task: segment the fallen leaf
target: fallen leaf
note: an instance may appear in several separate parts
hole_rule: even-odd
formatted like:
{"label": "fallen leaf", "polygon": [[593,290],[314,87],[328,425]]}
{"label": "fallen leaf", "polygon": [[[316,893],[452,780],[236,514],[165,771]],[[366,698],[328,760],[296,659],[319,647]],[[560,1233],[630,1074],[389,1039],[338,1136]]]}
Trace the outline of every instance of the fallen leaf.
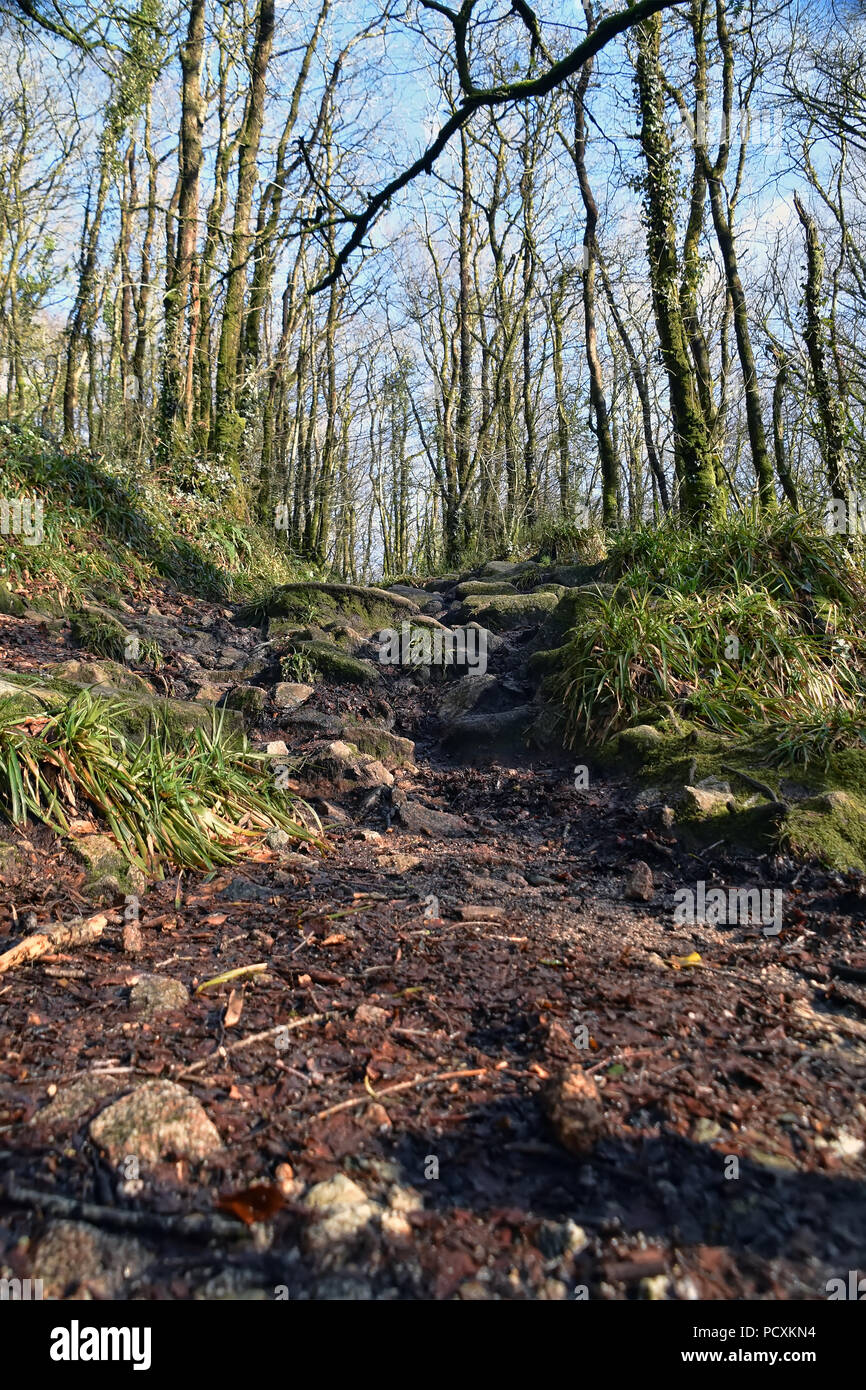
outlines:
{"label": "fallen leaf", "polygon": [[221,1194],[216,1205],[218,1209],[236,1216],[245,1224],[250,1225],[269,1219],[284,1205],[284,1198],[278,1187],[269,1183],[254,1185],[233,1193]]}
{"label": "fallen leaf", "polygon": [[698,966],[703,965],[702,958],[698,952],[693,952],[688,955],[678,957],[674,956],[669,959],[669,963],[674,969],[678,969]]}
{"label": "fallen leaf", "polygon": [[240,1019],[242,1013],[244,1000],[243,993],[241,990],[232,989],[226,1007],[223,1022],[226,1029],[235,1026]]}

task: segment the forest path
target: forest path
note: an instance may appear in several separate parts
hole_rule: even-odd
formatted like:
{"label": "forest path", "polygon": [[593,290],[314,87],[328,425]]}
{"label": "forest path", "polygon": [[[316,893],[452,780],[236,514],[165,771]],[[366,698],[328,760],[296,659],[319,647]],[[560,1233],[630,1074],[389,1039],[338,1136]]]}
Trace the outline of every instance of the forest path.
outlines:
{"label": "forest path", "polygon": [[[99,942],[18,968],[0,979],[0,1149],[5,1199],[0,1206],[0,1272],[44,1278],[48,1296],[316,1298],[824,1298],[826,1281],[865,1264],[862,1078],[866,1052],[866,994],[858,884],[811,869],[787,868],[793,912],[780,938],[753,928],[673,925],[673,892],[685,885],[760,881],[760,862],[691,855],[663,834],[629,782],[591,771],[589,791],[575,789],[572,762],[559,756],[444,751],[437,738],[438,689],[399,675],[373,690],[320,683],[298,719],[266,718],[258,736],[305,760],[293,780],[328,818],[331,852],[319,860],[276,842],[217,874],[177,873],[139,895],[140,950],[123,951],[120,902]],[[25,924],[91,911],[81,870],[44,830],[34,828],[5,872],[3,934],[11,941]],[[417,740],[414,761],[387,774],[334,763],[333,734],[374,718]],[[68,654],[66,640],[10,617],[2,620],[3,664],[20,669]],[[218,637],[225,614],[185,600],[185,620]],[[200,984],[229,971],[251,971],[198,993]],[[166,669],[180,683],[184,663]]]}

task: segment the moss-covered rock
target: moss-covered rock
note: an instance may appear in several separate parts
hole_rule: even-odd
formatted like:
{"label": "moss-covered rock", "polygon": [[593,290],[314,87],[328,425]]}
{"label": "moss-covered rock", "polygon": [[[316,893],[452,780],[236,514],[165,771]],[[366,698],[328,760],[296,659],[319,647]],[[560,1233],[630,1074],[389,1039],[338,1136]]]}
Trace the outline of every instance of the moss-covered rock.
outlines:
{"label": "moss-covered rock", "polygon": [[[354,657],[341,650],[335,643],[324,641],[305,641],[293,644],[292,653],[301,653],[306,659],[310,668],[326,679],[338,684],[358,684],[367,685],[375,683],[379,677],[379,672],[371,662]],[[289,679],[294,674],[285,660],[282,673]]]}
{"label": "moss-covered rock", "polygon": [[793,854],[815,858],[835,869],[866,871],[866,801],[851,791],[835,788],[793,804],[786,816],[782,836],[784,844]]}
{"label": "moss-covered rock", "polygon": [[134,635],[130,633],[118,619],[105,608],[90,606],[71,615],[70,622],[73,639],[82,647],[95,655],[116,660],[122,660],[128,649],[128,643],[135,640]]}
{"label": "moss-covered rock", "polygon": [[644,762],[655,746],[663,742],[663,736],[659,729],[652,725],[639,725],[620,732],[617,741],[618,752],[633,759],[640,764]]}
{"label": "moss-covered rock", "polygon": [[254,721],[261,717],[266,703],[266,692],[263,688],[248,684],[240,684],[230,691],[226,698],[226,704],[228,708],[239,712],[249,719]]}
{"label": "moss-covered rock", "polygon": [[23,616],[27,608],[27,604],[24,598],[17,594],[13,593],[7,581],[0,581],[0,614],[15,616]]}
{"label": "moss-covered rock", "polygon": [[387,729],[360,721],[348,719],[343,722],[344,737],[364,754],[368,754],[381,761],[386,767],[405,766],[414,763],[415,744],[412,740],[399,736]]}
{"label": "moss-covered rock", "polygon": [[508,631],[540,625],[556,608],[559,601],[555,593],[543,594],[528,593],[496,596],[479,595],[466,599],[464,603],[464,614],[467,620],[473,620],[496,632]]}
{"label": "moss-covered rock", "polygon": [[512,581],[522,577],[527,580],[541,573],[541,567],[533,561],[494,561],[487,562],[482,571],[482,577],[499,579]]}
{"label": "moss-covered rock", "polygon": [[71,844],[72,851],[87,867],[88,872],[85,886],[92,896],[110,901],[119,892],[137,895],[145,890],[147,880],[141,869],[130,862],[112,837],[105,834],[94,834],[74,839]]}
{"label": "moss-covered rock", "polygon": [[439,576],[423,581],[423,587],[428,594],[435,594],[444,593],[454,588],[461,580],[461,574],[457,572],[447,572]]}
{"label": "moss-covered rock", "polygon": [[591,584],[600,582],[603,578],[605,568],[603,562],[594,564],[573,564],[557,565],[544,571],[544,580],[562,585],[567,588],[583,587]]}
{"label": "moss-covered rock", "polygon": [[456,586],[455,594],[458,599],[462,600],[475,595],[515,594],[519,592],[515,585],[506,581],[486,580],[471,580],[463,582]]}
{"label": "moss-covered rock", "polygon": [[130,670],[121,663],[113,660],[89,661],[77,659],[71,659],[48,667],[51,674],[78,686],[103,686],[117,692],[135,692],[143,694],[153,694],[153,688],[143,677]]}
{"label": "moss-covered rock", "polygon": [[0,679],[0,721],[3,725],[20,721],[26,718],[42,715],[46,712],[46,703],[37,695],[29,692]]}
{"label": "moss-covered rock", "polygon": [[355,631],[366,634],[394,624],[417,611],[417,605],[398,594],[379,589],[348,585],[333,585],[313,583],[283,585],[261,602],[241,610],[237,616],[239,622],[260,622],[265,618],[287,620],[290,624],[324,626],[330,621],[341,620]]}

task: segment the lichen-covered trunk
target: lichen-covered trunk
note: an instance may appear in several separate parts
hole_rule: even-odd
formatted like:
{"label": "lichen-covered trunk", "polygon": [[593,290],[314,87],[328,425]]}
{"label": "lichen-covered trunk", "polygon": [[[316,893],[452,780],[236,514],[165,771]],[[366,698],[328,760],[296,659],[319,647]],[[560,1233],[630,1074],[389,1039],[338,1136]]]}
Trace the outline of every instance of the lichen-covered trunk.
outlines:
{"label": "lichen-covered trunk", "polygon": [[179,185],[176,245],[169,250],[164,301],[164,333],[159,418],[161,458],[167,462],[175,460],[185,440],[184,402],[187,360],[184,339],[189,293],[196,246],[199,186],[203,157],[204,102],[202,92],[202,75],[206,5],[204,0],[191,0],[186,38],[180,52],[182,75],[181,120],[178,160]]}
{"label": "lichen-covered trunk", "polygon": [[267,72],[272,48],[275,18],[275,0],[260,0],[255,39],[251,61],[251,79],[243,120],[239,147],[237,183],[224,306],[218,351],[215,390],[215,417],[212,430],[211,450],[228,470],[232,481],[229,506],[238,511],[244,511],[243,490],[240,466],[241,443],[246,422],[238,410],[239,369],[249,256],[252,238],[250,220],[257,173],[258,154],[264,120]]}
{"label": "lichen-covered trunk", "polygon": [[847,482],[846,439],[846,416],[844,403],[834,389],[828,362],[829,351],[826,328],[821,311],[823,288],[824,254],[817,225],[795,192],[794,203],[805,233],[807,262],[807,271],[804,289],[805,319],[805,339],[811,367],[813,391],[823,434],[822,446],[828,483],[832,497],[838,498],[844,496]]}
{"label": "lichen-covered trunk", "polygon": [[709,437],[698,397],[679,296],[675,227],[676,173],[665,117],[664,85],[660,61],[661,18],[657,15],[637,26],[636,72],[640,114],[640,140],[646,167],[645,190],[645,216],[652,297],[660,348],[667,376],[674,431],[675,463],[680,492],[680,507],[685,518],[703,528],[711,524],[719,510],[719,499]]}

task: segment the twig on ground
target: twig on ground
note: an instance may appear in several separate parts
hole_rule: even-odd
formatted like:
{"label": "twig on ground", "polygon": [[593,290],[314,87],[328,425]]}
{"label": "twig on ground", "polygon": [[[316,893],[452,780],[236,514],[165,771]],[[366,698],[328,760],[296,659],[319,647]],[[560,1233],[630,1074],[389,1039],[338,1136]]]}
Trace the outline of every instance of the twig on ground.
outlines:
{"label": "twig on ground", "polygon": [[114,914],[98,914],[86,919],[76,918],[67,923],[50,926],[25,938],[15,946],[0,955],[0,974],[54,951],[59,947],[78,946],[92,943],[98,939],[109,922],[116,923],[120,919]]}
{"label": "twig on ground", "polygon": [[55,1193],[49,1193],[21,1186],[13,1179],[8,1179],[5,1184],[0,1184],[0,1199],[13,1205],[42,1210],[54,1216],[84,1221],[99,1227],[112,1227],[116,1229],[141,1231],[152,1230],[163,1235],[167,1233],[186,1239],[229,1239],[247,1236],[249,1230],[243,1224],[205,1213],[178,1215],[121,1209],[84,1202]]}
{"label": "twig on ground", "polygon": [[177,1072],[177,1076],[188,1076],[203,1070],[211,1061],[218,1057],[224,1057],[288,1031],[292,1031],[305,1025],[315,1023],[335,1016],[337,1011],[331,1010],[312,1014],[303,1017],[242,1038],[228,1047],[220,1047],[206,1057]]}
{"label": "twig on ground", "polygon": [[441,1081],[462,1079],[482,1076],[487,1074],[489,1068],[466,1070],[437,1073],[429,1076],[416,1078],[411,1081],[400,1083],[341,1102],[324,1110],[311,1117],[311,1122],[315,1122],[347,1109],[374,1101],[378,1102],[385,1096]]}

